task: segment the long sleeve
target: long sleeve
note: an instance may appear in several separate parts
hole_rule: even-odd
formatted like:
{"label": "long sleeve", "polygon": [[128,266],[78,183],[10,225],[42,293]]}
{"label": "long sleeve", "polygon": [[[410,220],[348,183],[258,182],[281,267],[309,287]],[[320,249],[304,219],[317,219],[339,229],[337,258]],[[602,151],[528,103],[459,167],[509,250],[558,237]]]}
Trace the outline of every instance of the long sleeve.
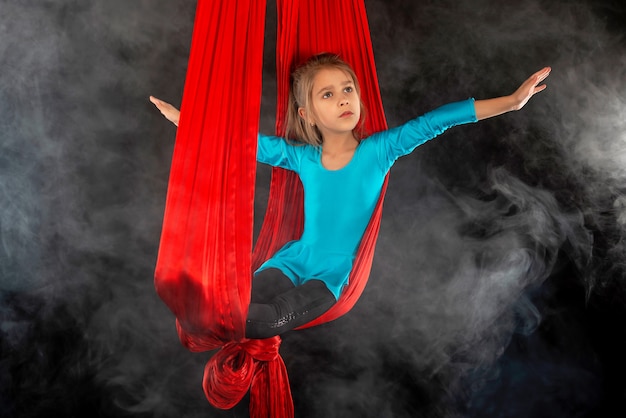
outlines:
{"label": "long sleeve", "polygon": [[411,153],[416,147],[441,134],[450,127],[477,121],[474,105],[474,99],[470,98],[464,101],[449,103],[395,128],[372,135],[367,141],[375,141],[383,170],[387,171],[399,157]]}
{"label": "long sleeve", "polygon": [[257,157],[257,161],[263,163],[273,166],[279,167],[298,172],[303,149],[308,145],[295,145],[288,143],[285,139],[278,137],[258,134]]}

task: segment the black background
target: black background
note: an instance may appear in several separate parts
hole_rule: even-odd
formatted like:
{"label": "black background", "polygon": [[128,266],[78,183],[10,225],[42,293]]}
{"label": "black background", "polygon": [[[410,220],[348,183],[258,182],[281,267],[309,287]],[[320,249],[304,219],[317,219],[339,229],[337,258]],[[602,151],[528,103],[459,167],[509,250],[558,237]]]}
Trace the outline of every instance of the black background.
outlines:
{"label": "black background", "polygon": [[[444,103],[473,96],[478,99],[511,93],[526,77],[547,64],[554,68],[546,89],[521,111],[451,130],[401,160],[393,168],[371,280],[358,305],[345,317],[319,328],[286,334],[281,350],[289,371],[297,417],[619,417],[625,413],[626,193],[626,8],[621,1],[439,1],[367,0],[367,7],[383,101],[390,127]],[[214,410],[205,400],[200,381],[208,353],[191,354],[178,343],[172,315],[154,293],[153,277],[175,131],[146,100],[152,94],[180,105],[195,7],[194,1],[56,0],[0,1],[0,356],[0,415],[4,417],[247,417],[247,402],[229,411]],[[273,133],[275,90],[274,72],[275,4],[269,1],[261,130]],[[267,199],[269,169],[258,167],[257,228]]]}

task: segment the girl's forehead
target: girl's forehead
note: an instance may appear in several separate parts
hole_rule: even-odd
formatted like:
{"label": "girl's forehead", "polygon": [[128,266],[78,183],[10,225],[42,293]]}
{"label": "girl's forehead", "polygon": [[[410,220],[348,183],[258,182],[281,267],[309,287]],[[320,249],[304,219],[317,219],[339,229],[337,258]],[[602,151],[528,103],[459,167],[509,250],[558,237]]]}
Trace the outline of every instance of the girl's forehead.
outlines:
{"label": "girl's forehead", "polygon": [[326,67],[328,68],[323,68],[318,71],[314,78],[313,83],[315,86],[328,85],[340,85],[344,84],[348,82],[354,82],[350,74],[343,70],[338,68],[330,67]]}

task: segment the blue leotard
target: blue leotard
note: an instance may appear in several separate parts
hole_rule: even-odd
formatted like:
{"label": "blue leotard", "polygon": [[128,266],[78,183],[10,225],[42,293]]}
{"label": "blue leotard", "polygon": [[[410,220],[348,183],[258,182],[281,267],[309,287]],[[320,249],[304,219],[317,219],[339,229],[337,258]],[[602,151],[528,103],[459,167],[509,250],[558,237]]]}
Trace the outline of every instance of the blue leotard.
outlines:
{"label": "blue leotard", "polygon": [[474,98],[463,101],[447,104],[393,129],[374,134],[360,142],[350,162],[339,170],[329,170],[321,164],[321,147],[291,143],[281,138],[259,134],[257,156],[257,161],[295,171],[301,179],[304,190],[304,230],[300,239],[286,244],[271,258],[264,263],[257,271],[272,267],[280,269],[297,286],[311,279],[323,280],[337,299],[347,283],[357,249],[378,200],[385,176],[397,158],[410,153],[418,146],[444,132],[448,127],[476,121]]}

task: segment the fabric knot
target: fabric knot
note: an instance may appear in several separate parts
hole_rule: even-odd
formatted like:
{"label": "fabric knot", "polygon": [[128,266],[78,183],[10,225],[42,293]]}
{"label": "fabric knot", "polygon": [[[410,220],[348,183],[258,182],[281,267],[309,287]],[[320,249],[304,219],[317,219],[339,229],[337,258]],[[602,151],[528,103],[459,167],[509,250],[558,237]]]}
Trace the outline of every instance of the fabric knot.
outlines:
{"label": "fabric knot", "polygon": [[275,337],[264,339],[253,339],[247,340],[241,343],[241,347],[255,359],[259,361],[267,362],[275,360],[279,355],[279,350],[282,339],[278,336],[273,336]]}
{"label": "fabric knot", "polygon": [[229,409],[235,406],[244,396],[251,387],[258,372],[262,370],[262,366],[268,362],[273,362],[279,358],[279,349],[281,341],[279,335],[271,338],[260,340],[244,340],[240,342],[230,342],[224,345],[206,364],[203,382],[203,386],[205,394],[210,403],[221,409]]}
{"label": "fabric knot", "polygon": [[229,409],[235,406],[243,397],[249,389],[255,370],[254,359],[237,343],[228,343],[221,348],[206,364],[203,381],[203,388],[206,396],[209,402],[216,407],[222,409]]}

